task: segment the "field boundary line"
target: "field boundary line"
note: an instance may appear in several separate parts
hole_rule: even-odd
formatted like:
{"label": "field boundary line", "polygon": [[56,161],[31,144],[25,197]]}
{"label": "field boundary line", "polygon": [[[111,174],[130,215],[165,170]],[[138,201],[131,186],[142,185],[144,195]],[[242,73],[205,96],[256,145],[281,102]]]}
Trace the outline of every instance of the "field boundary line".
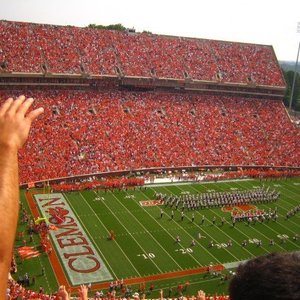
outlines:
{"label": "field boundary line", "polygon": [[[66,194],[64,194],[64,195],[73,211],[73,212],[77,217],[80,221],[85,231],[89,236],[93,242],[95,247],[99,252],[101,255],[101,257],[104,261],[105,259],[106,264],[109,266],[110,270],[113,274],[112,275],[116,276],[116,275],[110,265],[105,256],[102,252],[98,245],[94,239],[93,236],[86,227],[84,222],[83,222],[81,218],[76,211],[71,203],[72,201],[69,200]],[[81,194],[80,192],[80,196],[82,196]]]}
{"label": "field boundary line", "polygon": [[[270,238],[260,231],[253,226],[251,228],[253,229],[261,235],[265,237],[265,238],[269,240]],[[283,250],[286,251],[286,250],[277,243],[276,245]],[[271,253],[272,251],[271,252],[264,247],[260,247],[263,248],[265,250],[266,250],[267,253]],[[279,234],[278,232],[274,230],[273,228],[272,231],[276,233],[277,232],[277,234]],[[265,225],[266,224],[261,224],[264,225],[268,228],[270,229],[270,227]],[[265,204],[262,205],[265,206]],[[279,223],[278,223],[279,225],[281,224]]]}
{"label": "field boundary line", "polygon": [[[285,226],[282,222],[278,222],[277,224],[286,230],[291,232],[295,234],[296,233],[289,228]],[[272,230],[273,231],[278,233],[276,234],[280,234],[269,226],[265,224],[264,225],[266,226]],[[287,209],[283,208],[282,207],[282,206],[276,202],[276,205],[280,207],[285,210]],[[298,247],[298,245],[292,241],[288,241],[290,242],[296,246]],[[298,228],[300,226],[296,223],[292,221],[293,223],[293,224],[297,225]],[[288,189],[283,187],[283,189],[288,190],[286,191],[291,191]],[[286,202],[288,201],[285,200],[280,200]],[[283,214],[278,214],[281,216],[284,218],[282,215]],[[267,205],[263,204],[264,207],[267,207],[265,206]],[[287,198],[290,198],[288,195]],[[285,250],[284,248],[280,247],[281,248]]]}
{"label": "field boundary line", "polygon": [[[127,285],[133,285],[147,282],[151,282],[161,280],[184,277],[187,276],[192,275],[203,274],[208,272],[208,266],[201,266],[203,267],[194,268],[185,270],[169,272],[154,275],[150,275],[141,277],[136,277],[132,278],[124,279],[124,284]],[[109,282],[105,282],[97,284],[93,284],[93,289],[108,288],[109,284]],[[216,271],[219,272],[224,270],[225,269],[223,265],[219,264],[217,265],[213,265],[211,268],[212,271]]]}
{"label": "field boundary line", "polygon": [[[232,240],[239,246],[241,245],[235,240],[235,239],[230,236],[224,231],[222,230],[216,225],[217,229],[227,236],[228,238]],[[239,227],[235,226],[237,230],[243,234],[243,235],[249,239],[249,236],[243,232],[239,229],[237,228]],[[252,258],[254,256],[253,253],[251,253],[248,249],[244,248],[243,248],[245,251],[249,253]],[[220,217],[220,215],[213,210],[211,210],[212,213],[217,216]],[[192,186],[192,190],[193,189],[198,192],[200,192],[200,191],[196,189],[196,188]],[[239,259],[236,256],[231,253],[229,253],[233,256],[237,259]],[[230,227],[230,224],[227,219],[226,222]],[[200,214],[199,211],[198,213]]]}
{"label": "field boundary line", "polygon": [[[142,206],[142,208],[153,220],[154,218],[154,220],[163,230],[163,232],[166,232],[173,240],[174,238],[169,231],[160,224],[150,213],[146,210],[144,206]],[[183,268],[178,265],[178,264],[174,258],[168,254],[176,263],[180,268],[181,269],[183,270]],[[151,199],[143,192],[142,192],[145,196],[146,198]],[[200,262],[199,263],[197,259],[196,262],[200,265],[201,265]],[[193,254],[189,253],[187,253],[191,255]],[[165,251],[167,252],[166,249]],[[195,261],[194,257],[193,258]],[[180,243],[179,244],[180,246]]]}
{"label": "field boundary line", "polygon": [[[162,232],[166,232],[167,234],[173,238],[171,234],[154,218],[153,218],[145,208],[144,206],[140,206],[140,208],[142,208],[144,212],[146,212],[163,230]],[[167,254],[175,263],[181,270],[184,270],[173,257],[169,254],[167,250],[160,245],[160,244],[153,236],[149,231],[147,231],[155,240],[160,246]],[[143,192],[141,193],[147,196],[145,197],[149,199],[149,197]],[[139,205],[136,202],[134,203],[137,205]],[[144,227],[143,225],[144,229],[147,229]],[[126,193],[129,195],[127,192]]]}
{"label": "field boundary line", "polygon": [[[128,233],[129,235],[135,242],[138,246],[143,252],[145,254],[147,253],[141,245],[135,238],[123,223],[118,219],[113,211],[105,204],[104,204],[114,216]],[[145,231],[149,233],[150,234],[145,228],[136,218],[126,207],[125,208],[138,222],[139,223],[141,224]],[[158,270],[158,271],[162,273],[163,272],[156,263],[152,260],[150,260],[155,266]],[[113,193],[111,193],[114,198],[124,207],[124,206],[119,200]],[[154,241],[158,244],[159,244],[157,240]],[[140,273],[139,274],[140,276]]]}
{"label": "field boundary line", "polygon": [[[49,261],[55,277],[57,282],[57,284],[62,284],[69,288],[72,286],[69,282],[68,278],[56,252],[56,248],[53,244],[52,239],[50,239],[51,245],[54,250],[48,256]],[[34,200],[33,195],[39,193],[37,192],[26,192],[25,196],[29,205],[29,207],[35,219],[41,216],[37,205]]]}
{"label": "field boundary line", "polygon": [[[216,242],[217,242],[215,238],[214,238],[202,227],[197,224],[195,225],[200,229],[205,232],[206,235],[210,237],[210,239]],[[224,250],[230,254],[234,259],[239,259],[236,257],[231,253],[230,252],[227,248],[224,248]],[[176,196],[177,195],[172,192],[172,191],[167,188],[165,188],[166,190],[170,192],[174,195]],[[183,191],[185,190],[180,189],[182,188],[177,187],[179,190]],[[191,220],[191,219],[186,216],[187,219],[190,220]],[[200,245],[207,250],[208,251],[206,248],[207,247],[203,247],[204,246]]]}
{"label": "field boundary line", "polygon": [[[202,245],[197,241],[196,241],[201,247],[203,249],[214,259],[219,263],[221,264],[221,263],[217,257],[216,257],[206,249],[207,248]],[[179,226],[181,230],[182,230],[189,236],[193,239],[194,239],[194,237],[190,235],[184,227],[180,226],[181,225],[177,223],[179,222],[176,222],[177,226]],[[201,265],[195,257],[193,257],[194,259],[195,260]],[[174,195],[174,194],[171,190],[170,192]],[[168,190],[165,186],[164,189]],[[191,253],[190,255],[192,255]]]}
{"label": "field boundary line", "polygon": [[[174,181],[176,182],[171,182],[153,183],[147,183],[143,185],[146,187],[151,187],[149,188],[156,187],[171,186],[184,185],[201,184],[201,185],[212,184],[216,182],[204,182],[190,181],[178,182]],[[248,181],[255,180],[250,178],[251,179],[238,179],[226,180],[216,181],[219,183],[227,182],[244,181]]]}
{"label": "field boundary line", "polygon": [[[223,249],[228,252],[233,258],[238,259],[235,255],[234,255],[226,248]],[[216,226],[218,230],[222,232],[223,233],[224,233],[228,236],[225,232],[224,232],[217,226]],[[196,226],[200,228],[205,232],[206,231],[202,228],[197,223]],[[211,239],[215,241],[214,237],[213,239],[212,237],[209,233],[208,235]],[[191,188],[197,191],[194,187],[191,186]],[[182,191],[184,191],[179,187],[177,188]],[[230,237],[229,237],[230,239],[232,238]],[[213,213],[215,214],[214,211]],[[187,218],[190,220],[188,217]],[[234,239],[233,240],[236,242]],[[198,211],[197,212],[198,214]]]}
{"label": "field boundary line", "polygon": [[[88,202],[85,198],[80,191],[80,195],[93,213],[102,225],[107,231],[109,234],[109,232],[107,228],[102,222],[98,216]],[[139,276],[141,275],[132,263],[129,258],[123,250],[121,246],[120,246],[118,242],[116,242],[121,251],[132,266],[135,271],[136,271]],[[114,278],[118,278],[118,277],[111,267],[110,264],[108,264],[113,273],[116,277]],[[102,253],[98,246],[97,244],[97,247],[101,253]],[[95,242],[93,238],[94,244]],[[107,261],[106,257],[105,260]]]}
{"label": "field boundary line", "polygon": [[239,261],[227,263],[224,263],[223,265],[225,269],[231,269],[236,268],[241,264],[243,264],[247,262],[248,261],[250,261],[246,259],[246,260]]}

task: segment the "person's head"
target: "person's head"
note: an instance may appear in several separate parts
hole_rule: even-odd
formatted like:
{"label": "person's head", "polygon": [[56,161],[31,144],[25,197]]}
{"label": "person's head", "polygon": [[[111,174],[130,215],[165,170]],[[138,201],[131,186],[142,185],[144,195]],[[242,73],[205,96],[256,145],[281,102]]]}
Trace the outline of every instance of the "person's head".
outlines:
{"label": "person's head", "polygon": [[232,279],[229,286],[229,294],[231,300],[260,300],[258,299],[271,300],[287,300],[300,299],[300,253],[274,253],[252,259],[243,264],[240,264],[236,271],[236,275]]}

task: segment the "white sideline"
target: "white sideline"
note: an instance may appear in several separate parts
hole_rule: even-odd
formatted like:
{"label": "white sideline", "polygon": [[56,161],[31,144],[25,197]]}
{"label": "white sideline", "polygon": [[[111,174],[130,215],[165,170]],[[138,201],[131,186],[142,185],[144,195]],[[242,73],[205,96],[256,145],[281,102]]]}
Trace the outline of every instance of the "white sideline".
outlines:
{"label": "white sideline", "polygon": [[[149,181],[146,181],[144,185],[146,187],[158,187],[162,186],[181,185],[200,184],[214,184],[217,182],[213,181],[204,182],[202,181],[181,181],[169,178],[156,178],[155,180],[154,178],[154,183],[150,183]],[[250,178],[246,178],[244,179],[238,179],[222,180],[218,180],[217,183],[235,182],[240,181],[251,181],[255,179]]]}

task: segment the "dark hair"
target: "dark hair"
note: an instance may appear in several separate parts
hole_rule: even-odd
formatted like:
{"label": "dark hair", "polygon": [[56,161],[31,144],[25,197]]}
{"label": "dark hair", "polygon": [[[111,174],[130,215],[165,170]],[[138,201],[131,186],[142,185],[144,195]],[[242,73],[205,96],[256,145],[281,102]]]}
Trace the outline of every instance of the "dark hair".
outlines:
{"label": "dark hair", "polygon": [[292,253],[274,253],[252,259],[244,263],[239,265],[236,271],[236,275],[232,279],[229,286],[229,294],[231,300],[257,300],[261,299],[266,300],[287,300],[300,299],[300,254],[296,252]]}

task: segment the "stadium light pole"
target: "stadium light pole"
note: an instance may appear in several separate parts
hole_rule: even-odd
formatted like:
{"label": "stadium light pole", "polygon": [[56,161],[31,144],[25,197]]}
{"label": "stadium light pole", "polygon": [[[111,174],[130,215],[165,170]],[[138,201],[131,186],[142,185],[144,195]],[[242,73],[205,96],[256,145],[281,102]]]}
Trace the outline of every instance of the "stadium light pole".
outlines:
{"label": "stadium light pole", "polygon": [[[300,40],[299,43],[298,48],[296,61],[295,66],[293,80],[291,93],[289,105],[289,109],[291,110],[292,106],[292,102],[294,91],[296,77],[297,71],[298,62],[300,47]],[[300,33],[300,22],[298,22],[297,25],[297,33]]]}

